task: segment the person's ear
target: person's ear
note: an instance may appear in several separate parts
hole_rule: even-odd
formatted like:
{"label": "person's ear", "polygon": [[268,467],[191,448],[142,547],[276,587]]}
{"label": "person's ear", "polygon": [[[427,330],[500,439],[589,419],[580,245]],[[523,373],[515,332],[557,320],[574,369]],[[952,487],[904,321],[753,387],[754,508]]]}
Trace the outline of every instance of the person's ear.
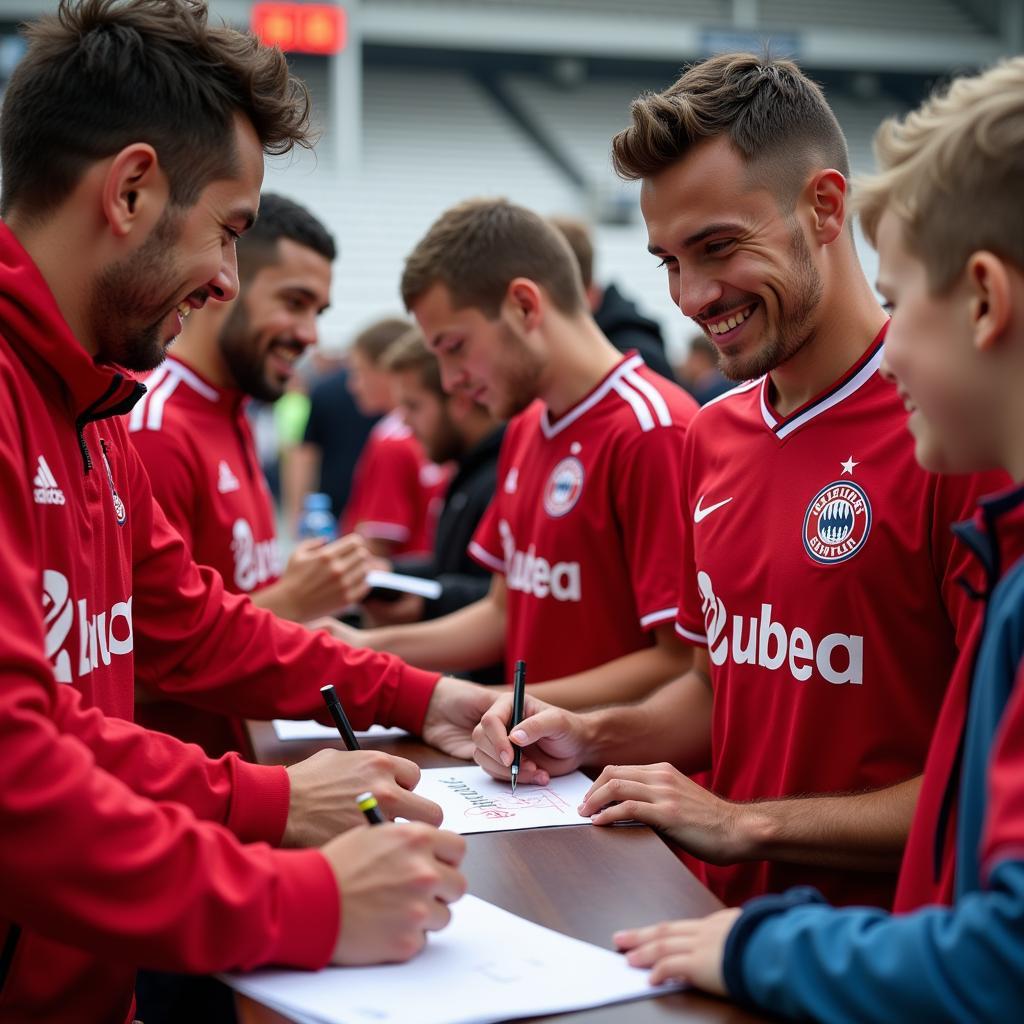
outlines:
{"label": "person's ear", "polygon": [[542,297],[538,285],[529,278],[517,277],[510,282],[506,291],[505,304],[515,321],[525,330],[529,331],[537,328],[542,318]]}
{"label": "person's ear", "polygon": [[1012,288],[1007,266],[1000,257],[989,251],[979,251],[972,254],[967,261],[965,275],[973,344],[978,351],[984,352],[994,349],[1006,335],[1012,319]]}
{"label": "person's ear", "polygon": [[811,229],[814,237],[821,244],[826,245],[835,241],[842,233],[846,219],[846,196],[848,184],[843,174],[836,169],[824,169],[814,174],[806,184],[804,193],[809,206]]}
{"label": "person's ear", "polygon": [[146,231],[160,219],[169,198],[168,185],[153,147],[145,143],[133,143],[120,151],[111,159],[102,183],[101,201],[104,220],[115,237],[122,238],[139,231]]}

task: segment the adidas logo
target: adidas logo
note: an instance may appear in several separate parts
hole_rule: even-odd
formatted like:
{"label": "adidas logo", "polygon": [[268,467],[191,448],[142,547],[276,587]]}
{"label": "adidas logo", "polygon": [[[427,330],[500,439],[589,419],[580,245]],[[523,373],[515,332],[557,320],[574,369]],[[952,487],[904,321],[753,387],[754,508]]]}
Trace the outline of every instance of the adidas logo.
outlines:
{"label": "adidas logo", "polygon": [[33,481],[34,488],[33,495],[34,503],[42,505],[65,505],[65,497],[63,491],[58,487],[57,482],[44,457],[41,454],[38,458],[37,471]]}
{"label": "adidas logo", "polygon": [[226,462],[227,461],[220,460],[218,470],[218,491],[223,494],[229,493],[240,489],[240,485],[238,480]]}

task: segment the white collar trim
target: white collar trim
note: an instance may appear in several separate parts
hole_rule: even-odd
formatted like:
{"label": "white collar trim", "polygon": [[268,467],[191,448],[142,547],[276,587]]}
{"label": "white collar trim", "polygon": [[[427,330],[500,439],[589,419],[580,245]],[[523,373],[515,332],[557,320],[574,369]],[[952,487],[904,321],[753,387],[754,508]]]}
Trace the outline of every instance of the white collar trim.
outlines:
{"label": "white collar trim", "polygon": [[643,364],[643,358],[637,354],[620,362],[591,394],[559,419],[552,427],[547,406],[543,409],[540,419],[541,431],[546,439],[552,438],[583,416],[606,396],[626,373],[633,371]]}
{"label": "white collar trim", "polygon": [[881,365],[884,353],[884,345],[860,368],[860,370],[841,387],[829,396],[818,402],[776,430],[779,421],[771,411],[767,403],[768,375],[763,380],[760,395],[760,402],[762,414],[767,426],[774,431],[779,439],[783,439],[817,416],[836,406],[854,394],[877,373]]}

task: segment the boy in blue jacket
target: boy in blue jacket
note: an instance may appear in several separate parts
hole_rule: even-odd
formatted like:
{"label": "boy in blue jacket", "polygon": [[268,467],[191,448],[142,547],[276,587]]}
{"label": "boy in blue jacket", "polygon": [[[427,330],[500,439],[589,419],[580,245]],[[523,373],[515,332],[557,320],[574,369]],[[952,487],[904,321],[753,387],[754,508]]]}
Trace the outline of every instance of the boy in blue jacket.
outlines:
{"label": "boy in blue jacket", "polygon": [[918,461],[928,470],[956,473],[1003,466],[1019,486],[981,502],[975,520],[954,528],[979,563],[969,586],[983,608],[973,640],[960,657],[934,734],[892,913],[866,908],[833,909],[812,889],[797,888],[698,920],[668,922],[615,935],[633,965],[653,967],[652,983],[679,978],[757,1009],[800,1019],[835,1021],[1006,1021],[1024,1008],[1024,399],[1024,58],[1014,58],[976,77],[961,78],[901,121],[887,121],[875,139],[881,173],[860,184],[855,201],[880,258],[879,287],[892,309],[884,362],[905,400]]}

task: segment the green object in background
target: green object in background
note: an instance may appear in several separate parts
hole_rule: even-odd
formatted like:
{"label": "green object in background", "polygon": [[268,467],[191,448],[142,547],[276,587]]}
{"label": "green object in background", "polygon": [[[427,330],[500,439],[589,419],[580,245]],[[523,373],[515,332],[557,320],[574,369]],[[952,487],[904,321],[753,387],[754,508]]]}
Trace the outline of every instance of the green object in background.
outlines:
{"label": "green object in background", "polygon": [[299,444],[303,438],[310,411],[310,400],[307,394],[297,391],[285,393],[273,406],[273,413],[280,448],[284,449]]}

